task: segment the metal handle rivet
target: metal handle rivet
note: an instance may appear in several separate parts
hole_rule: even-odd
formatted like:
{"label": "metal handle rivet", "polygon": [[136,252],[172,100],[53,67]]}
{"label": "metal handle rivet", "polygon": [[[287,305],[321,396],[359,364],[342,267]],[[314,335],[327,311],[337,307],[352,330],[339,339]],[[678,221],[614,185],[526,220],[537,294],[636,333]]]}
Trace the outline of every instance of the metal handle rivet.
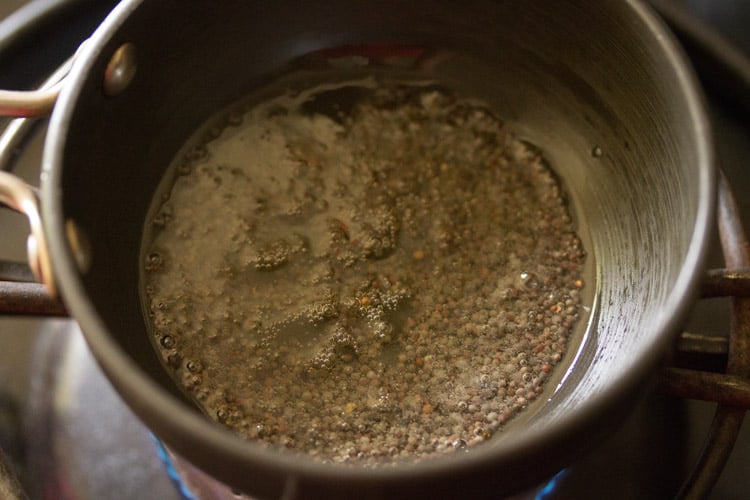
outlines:
{"label": "metal handle rivet", "polygon": [[104,76],[104,92],[106,96],[111,97],[117,96],[125,90],[131,83],[136,73],[136,50],[134,44],[130,43],[125,43],[118,48],[112,56],[106,68]]}

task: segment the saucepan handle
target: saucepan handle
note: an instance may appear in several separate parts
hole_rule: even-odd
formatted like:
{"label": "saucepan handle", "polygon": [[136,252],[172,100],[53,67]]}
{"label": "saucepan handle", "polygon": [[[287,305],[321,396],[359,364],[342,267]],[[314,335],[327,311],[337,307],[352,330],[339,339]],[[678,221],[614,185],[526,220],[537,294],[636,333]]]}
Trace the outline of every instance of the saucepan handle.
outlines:
{"label": "saucepan handle", "polygon": [[[31,228],[27,248],[29,265],[38,283],[30,283],[24,279],[13,281],[0,281],[0,314],[31,315],[67,315],[66,311],[59,299],[41,221],[38,198],[35,189],[11,174],[3,171],[12,151],[25,134],[25,120],[32,117],[48,114],[54,106],[61,89],[65,86],[68,73],[76,57],[86,50],[86,40],[79,45],[74,56],[55,72],[37,91],[10,91],[0,90],[0,116],[22,117],[11,123],[0,139],[0,203],[26,215]],[[103,93],[110,96],[117,95],[129,85],[135,73],[135,50],[132,44],[125,43],[114,52],[103,75]],[[70,242],[74,246],[79,240],[76,230],[66,225]]]}
{"label": "saucepan handle", "polygon": [[41,220],[36,190],[12,174],[0,170],[0,203],[25,215],[29,221],[30,233],[27,239],[27,255],[30,268],[38,283],[29,282],[22,266],[9,266],[6,262],[5,268],[13,267],[14,272],[8,273],[18,281],[0,281],[0,314],[60,316],[67,315],[66,309],[58,297],[55,281]]}
{"label": "saucepan handle", "polygon": [[18,91],[0,90],[0,115],[14,117],[32,117],[48,115],[52,110],[60,92],[65,83],[65,79],[59,81],[49,88],[25,91]]}
{"label": "saucepan handle", "polygon": [[[0,169],[0,204],[23,214],[27,217],[31,229],[27,242],[27,254],[29,266],[37,283],[28,282],[24,272],[15,272],[3,279],[16,279],[12,281],[0,281],[0,314],[31,315],[67,315],[65,308],[58,298],[57,289],[42,225],[38,198],[36,189],[12,174]],[[12,91],[0,90],[0,115],[5,116],[29,118],[49,114],[54,106],[60,91],[65,84],[67,76],[75,56],[64,64],[37,90],[25,91]],[[27,123],[23,118],[10,123],[0,141],[0,159],[7,161],[17,142],[23,138]],[[80,54],[85,47],[85,42],[80,45],[76,55]]]}
{"label": "saucepan handle", "polygon": [[30,232],[27,242],[27,254],[30,267],[38,281],[45,285],[51,297],[57,297],[57,291],[52,270],[45,238],[42,226],[38,200],[35,190],[30,186],[12,174],[0,170],[0,203],[25,215],[29,220]]}
{"label": "saucepan handle", "polygon": [[35,189],[10,173],[0,171],[0,205],[4,205],[25,215],[29,221],[30,233],[27,239],[27,257],[33,276],[38,282],[28,282],[29,274],[22,265],[11,263],[3,263],[4,279],[11,279],[15,281],[0,281],[0,314],[58,316],[67,316],[66,308],[59,299],[51,262],[42,225],[37,194]]}
{"label": "saucepan handle", "polygon": [[39,283],[31,283],[24,281],[0,281],[0,314],[61,316],[67,314],[65,307],[59,299],[41,221],[37,195],[33,188],[11,174],[0,170],[0,203],[24,214],[29,219],[30,233],[27,239],[27,254],[30,267]]}
{"label": "saucepan handle", "polygon": [[62,89],[66,83],[68,73],[76,57],[86,49],[86,40],[79,45],[74,55],[59,68],[40,88],[32,90],[0,90],[0,116],[11,117],[36,117],[49,115],[53,108]]}

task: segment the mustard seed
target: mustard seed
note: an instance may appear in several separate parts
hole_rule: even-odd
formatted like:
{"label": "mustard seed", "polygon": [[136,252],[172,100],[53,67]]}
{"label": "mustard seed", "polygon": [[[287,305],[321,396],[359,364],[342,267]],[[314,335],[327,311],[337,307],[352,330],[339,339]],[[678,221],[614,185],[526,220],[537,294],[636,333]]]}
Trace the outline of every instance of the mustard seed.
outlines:
{"label": "mustard seed", "polygon": [[[207,125],[176,157],[151,210],[140,263],[144,315],[166,370],[207,415],[247,439],[303,453],[315,460],[375,465],[396,460],[417,460],[478,446],[499,432],[534,400],[543,399],[543,384],[561,361],[582,314],[584,253],[560,184],[536,148],[521,140],[484,105],[443,87],[370,78],[366,81],[327,83],[322,87],[275,92],[280,97],[238,104]],[[359,95],[344,112],[328,110],[337,97],[352,96]]]}

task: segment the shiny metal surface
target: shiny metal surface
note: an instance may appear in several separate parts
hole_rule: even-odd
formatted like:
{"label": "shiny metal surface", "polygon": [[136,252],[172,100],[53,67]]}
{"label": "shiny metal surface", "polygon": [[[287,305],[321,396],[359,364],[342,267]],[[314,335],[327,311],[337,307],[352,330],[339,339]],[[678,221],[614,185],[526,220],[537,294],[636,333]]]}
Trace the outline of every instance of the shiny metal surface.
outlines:
{"label": "shiny metal surface", "polygon": [[46,286],[48,292],[53,298],[57,296],[57,292],[45,235],[42,226],[38,199],[35,191],[27,184],[15,176],[6,172],[0,171],[0,202],[26,216],[29,222],[30,234],[27,240],[27,251],[29,264],[37,279]]}
{"label": "shiny metal surface", "polygon": [[63,80],[50,87],[45,89],[25,91],[14,91],[0,90],[0,115],[6,116],[23,117],[41,116],[48,115],[51,111],[64,84]]}
{"label": "shiny metal surface", "polygon": [[116,96],[125,90],[131,83],[135,75],[137,68],[137,61],[135,44],[129,43],[125,43],[115,50],[105,70],[104,77],[104,93],[111,97]]}
{"label": "shiny metal surface", "polygon": [[50,114],[65,83],[65,77],[78,54],[85,50],[85,40],[74,55],[52,75],[48,81],[37,89],[29,90],[0,90],[0,116],[21,117],[31,117],[46,116]]}

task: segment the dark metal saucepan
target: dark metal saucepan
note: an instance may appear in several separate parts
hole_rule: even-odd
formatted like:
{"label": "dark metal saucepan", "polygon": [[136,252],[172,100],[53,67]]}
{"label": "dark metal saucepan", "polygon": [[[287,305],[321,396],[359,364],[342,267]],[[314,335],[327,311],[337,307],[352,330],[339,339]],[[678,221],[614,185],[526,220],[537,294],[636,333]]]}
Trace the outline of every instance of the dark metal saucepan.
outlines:
{"label": "dark metal saucepan", "polygon": [[[54,107],[45,149],[40,197],[5,174],[0,179],[0,199],[26,213],[32,222],[41,280],[56,287],[70,314],[78,321],[95,356],[124,399],[154,433],[172,449],[221,481],[259,497],[307,498],[356,497],[362,498],[496,496],[536,483],[565,466],[617,426],[646,386],[697,293],[705,250],[714,219],[715,177],[713,149],[700,93],[680,51],[662,23],[639,1],[598,2],[593,0],[473,1],[292,2],[123,0],[79,52]],[[455,69],[462,87],[490,103],[524,138],[541,147],[566,186],[591,239],[589,252],[595,262],[595,305],[585,337],[558,389],[524,422],[469,453],[408,465],[371,469],[317,463],[259,447],[208,421],[180,395],[158,360],[145,329],[138,289],[140,243],[147,209],[164,170],[185,140],[212,114],[283,71],[293,61],[323,49],[387,44],[470,54],[474,63]]]}

